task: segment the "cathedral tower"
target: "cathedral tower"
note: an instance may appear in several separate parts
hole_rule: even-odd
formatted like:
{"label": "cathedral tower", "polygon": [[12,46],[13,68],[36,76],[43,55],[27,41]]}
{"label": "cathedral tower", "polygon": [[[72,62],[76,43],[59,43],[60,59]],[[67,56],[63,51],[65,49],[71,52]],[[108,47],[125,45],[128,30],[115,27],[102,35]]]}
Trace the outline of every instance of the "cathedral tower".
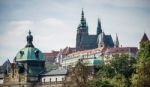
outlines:
{"label": "cathedral tower", "polygon": [[77,51],[81,49],[81,43],[80,45],[82,37],[88,35],[88,28],[85,17],[84,16],[84,12],[82,8],[81,18],[80,23],[77,29],[76,43],[76,49]]}

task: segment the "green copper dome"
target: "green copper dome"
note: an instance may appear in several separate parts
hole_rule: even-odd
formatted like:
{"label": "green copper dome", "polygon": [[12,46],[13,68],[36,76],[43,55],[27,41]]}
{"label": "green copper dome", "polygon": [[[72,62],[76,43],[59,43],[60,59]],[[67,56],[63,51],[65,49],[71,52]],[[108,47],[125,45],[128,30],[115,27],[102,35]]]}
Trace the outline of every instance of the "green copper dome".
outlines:
{"label": "green copper dome", "polygon": [[32,43],[33,39],[33,35],[32,37],[30,30],[29,33],[29,35],[27,37],[27,46],[26,44],[25,48],[21,49],[17,54],[15,58],[15,61],[26,61],[30,60],[39,61],[45,61],[44,55],[39,49],[35,48],[33,44]]}

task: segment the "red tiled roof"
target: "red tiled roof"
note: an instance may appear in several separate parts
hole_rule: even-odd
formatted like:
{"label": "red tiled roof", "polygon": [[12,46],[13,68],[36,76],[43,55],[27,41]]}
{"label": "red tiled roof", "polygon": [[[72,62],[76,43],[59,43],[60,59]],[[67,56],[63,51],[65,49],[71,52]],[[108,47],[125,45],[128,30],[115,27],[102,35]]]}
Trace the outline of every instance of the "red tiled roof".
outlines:
{"label": "red tiled roof", "polygon": [[49,58],[54,58],[58,55],[59,51],[53,51],[50,53],[44,53],[44,55],[46,59]]}
{"label": "red tiled roof", "polygon": [[69,56],[71,56],[79,54],[86,54],[87,53],[88,54],[100,52],[105,52],[106,48],[95,48],[97,49],[86,50],[74,52],[68,55]]}
{"label": "red tiled roof", "polygon": [[108,48],[105,53],[118,53],[116,52],[121,53],[131,52],[135,53],[139,50],[138,49],[137,47],[120,47],[118,48]]}

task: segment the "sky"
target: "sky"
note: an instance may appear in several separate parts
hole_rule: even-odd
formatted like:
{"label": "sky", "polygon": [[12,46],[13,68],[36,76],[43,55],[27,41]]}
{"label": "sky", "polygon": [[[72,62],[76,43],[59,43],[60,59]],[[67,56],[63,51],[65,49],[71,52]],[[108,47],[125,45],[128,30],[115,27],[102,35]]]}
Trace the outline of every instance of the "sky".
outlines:
{"label": "sky", "polygon": [[19,50],[25,47],[26,43],[26,36],[28,35],[28,31],[31,30],[33,37],[33,43],[35,47],[39,49],[43,52],[50,52],[53,50],[59,50],[66,47],[66,46],[75,47],[76,33],[77,27],[80,23],[81,13],[82,8],[84,9],[85,17],[88,24],[90,34],[96,34],[97,20],[100,18],[103,31],[107,34],[111,34],[115,41],[116,32],[119,38],[120,44],[124,47],[128,46],[129,47],[138,47],[140,41],[145,31],[150,39],[150,0],[0,0],[0,65],[7,59],[13,60]]}

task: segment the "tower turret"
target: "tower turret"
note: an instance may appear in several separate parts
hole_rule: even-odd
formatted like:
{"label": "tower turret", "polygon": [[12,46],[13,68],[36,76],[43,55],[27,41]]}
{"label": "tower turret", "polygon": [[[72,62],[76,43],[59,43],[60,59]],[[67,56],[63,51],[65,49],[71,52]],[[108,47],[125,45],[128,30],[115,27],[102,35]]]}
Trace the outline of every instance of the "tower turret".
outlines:
{"label": "tower turret", "polygon": [[118,35],[116,33],[116,37],[115,46],[116,48],[119,47],[119,42]]}
{"label": "tower turret", "polygon": [[81,48],[81,43],[80,45],[81,41],[81,40],[83,36],[87,36],[88,34],[88,28],[85,17],[84,16],[84,12],[82,8],[81,18],[80,23],[77,29],[76,42],[76,51],[80,50]]}
{"label": "tower turret", "polygon": [[101,33],[102,33],[101,23],[99,18],[98,17],[98,21],[97,30],[97,36]]}
{"label": "tower turret", "polygon": [[86,20],[84,16],[84,12],[82,8],[81,18],[80,23],[78,27],[78,31],[81,33],[88,34],[88,26],[86,22]]}

